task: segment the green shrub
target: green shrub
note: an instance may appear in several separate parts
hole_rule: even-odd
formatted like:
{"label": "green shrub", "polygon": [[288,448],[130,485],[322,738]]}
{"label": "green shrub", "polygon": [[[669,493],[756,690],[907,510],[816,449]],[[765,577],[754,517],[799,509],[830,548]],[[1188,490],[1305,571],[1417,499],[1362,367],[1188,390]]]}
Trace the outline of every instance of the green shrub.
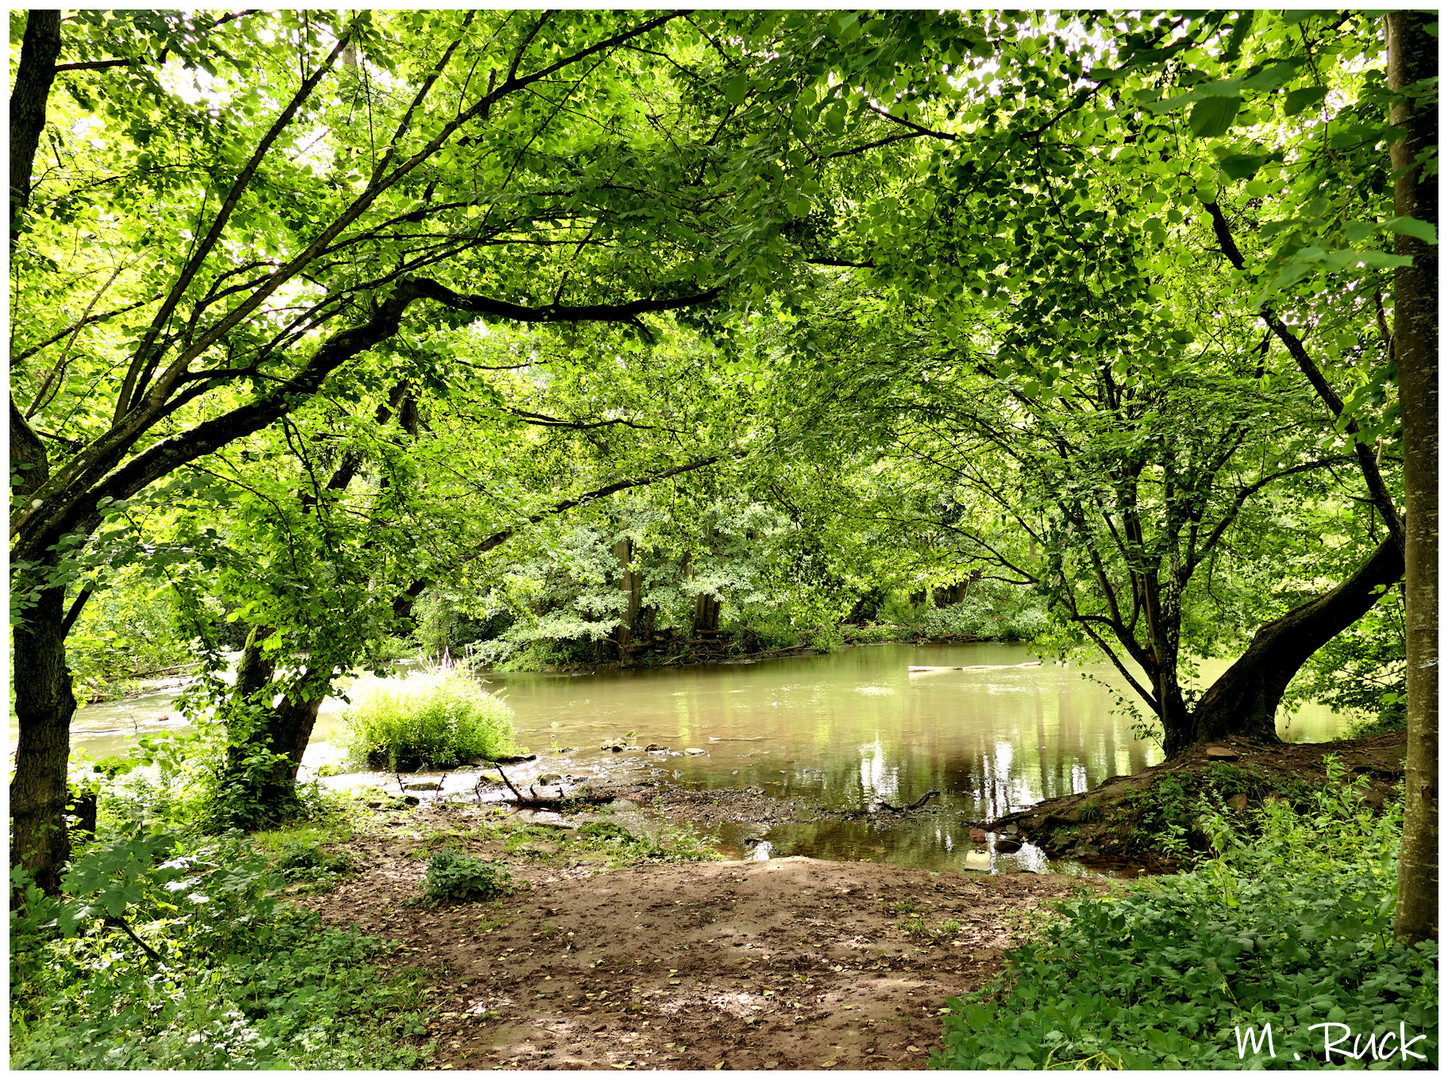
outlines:
{"label": "green shrub", "polygon": [[[1203,805],[1198,812],[1220,855],[1193,873],[1146,880],[1124,897],[1070,902],[1040,937],[1010,952],[1004,976],[981,993],[949,1000],[942,1052],[931,1057],[932,1066],[968,1069],[1070,1067],[1165,1068],[1322,1067],[1326,1035],[1336,1039],[1341,1029],[1313,1029],[1313,1025],[1342,1024],[1364,1040],[1377,1033],[1406,1031],[1419,1068],[1437,1063],[1437,942],[1410,947],[1393,942],[1392,927],[1401,809],[1374,817],[1356,788],[1330,784],[1318,793],[1311,813],[1301,817],[1279,802],[1257,814],[1259,831],[1248,844],[1227,819]],[[1273,1046],[1238,1045],[1249,1027],[1260,1040],[1267,1023],[1273,1027]],[[1330,1064],[1366,1065],[1343,1057],[1339,1049]]]}
{"label": "green shrub", "polygon": [[569,639],[543,639],[529,640],[521,645],[509,639],[482,643],[470,653],[483,665],[492,665],[496,670],[504,672],[525,671],[545,671],[571,668],[596,662],[597,656],[594,640],[580,637]]}
{"label": "green shrub", "polygon": [[433,854],[429,859],[424,886],[424,899],[431,905],[496,899],[514,890],[512,875],[508,869],[501,864],[486,862],[465,854],[460,854],[450,849],[444,849]]}
{"label": "green shrub", "polygon": [[705,839],[687,826],[664,827],[660,838],[634,833],[613,821],[596,821],[583,824],[577,829],[578,839],[597,850],[632,860],[650,860],[670,862],[705,861],[721,858]]}
{"label": "green shrub", "polygon": [[385,978],[372,962],[390,951],[382,939],[320,926],[319,917],[273,897],[276,884],[261,857],[247,853],[235,837],[189,853],[168,836],[146,836],[97,846],[75,858],[58,899],[45,898],[15,870],[11,885],[25,892],[26,902],[11,912],[11,1069],[389,1069],[418,1067],[428,1054],[407,1041],[423,1033],[418,994],[409,984]]}
{"label": "green shrub", "polygon": [[612,820],[587,821],[575,830],[561,830],[543,826],[529,825],[509,831],[504,848],[510,853],[538,854],[530,845],[540,841],[555,849],[555,858],[568,859],[589,856],[600,858],[606,866],[638,861],[684,862],[717,860],[722,857],[706,838],[687,826],[664,826],[658,837],[634,833]]}
{"label": "green shrub", "polygon": [[489,758],[514,752],[512,710],[463,673],[452,669],[414,674],[368,687],[345,713],[353,759],[366,767],[405,771],[426,767],[446,768],[481,758]]}
{"label": "green shrub", "polygon": [[750,605],[741,611],[737,623],[733,628],[735,636],[745,652],[749,653],[781,649],[792,648],[800,644],[800,632],[792,623],[789,611],[781,608]]}

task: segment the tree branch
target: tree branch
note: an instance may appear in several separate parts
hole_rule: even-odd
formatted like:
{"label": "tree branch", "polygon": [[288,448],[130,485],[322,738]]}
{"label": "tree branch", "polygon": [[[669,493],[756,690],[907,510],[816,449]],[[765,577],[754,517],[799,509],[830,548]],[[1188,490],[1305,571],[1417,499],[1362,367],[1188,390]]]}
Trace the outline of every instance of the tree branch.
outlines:
{"label": "tree branch", "polygon": [[720,455],[714,455],[640,478],[617,481],[556,504],[548,509],[531,515],[522,524],[495,533],[457,561],[456,566],[478,558],[512,538],[523,525],[532,525],[587,503],[627,489],[643,486],[712,465],[720,460]]}
{"label": "tree branch", "polygon": [[[302,85],[260,141],[229,191],[210,228],[173,284],[135,353],[118,395],[113,422],[118,425],[132,407],[133,394],[139,393],[134,382],[147,361],[153,345],[193,279],[220,238],[236,206],[263,159],[350,41],[350,36],[343,33],[326,59]],[[188,349],[172,366],[174,374],[179,374],[191,357]]]}
{"label": "tree branch", "polygon": [[[1344,403],[1331,387],[1299,338],[1284,324],[1270,305],[1263,304],[1257,313],[1285,347],[1318,395],[1338,420],[1343,419]],[[1343,431],[1352,437],[1354,452],[1373,500],[1395,542],[1402,548],[1404,542],[1404,528],[1371,449],[1359,438],[1360,428],[1354,417],[1347,416]],[[1214,202],[1203,204],[1212,218],[1213,228],[1223,254],[1237,270],[1246,269],[1245,260],[1231,233],[1230,227],[1220,206]]]}
{"label": "tree branch", "polygon": [[723,287],[717,286],[700,293],[665,299],[641,299],[620,303],[570,306],[554,304],[538,307],[529,307],[482,296],[460,294],[431,279],[416,279],[413,283],[420,295],[455,310],[475,313],[489,317],[529,323],[580,322],[635,322],[641,314],[677,310],[709,303],[722,295]]}

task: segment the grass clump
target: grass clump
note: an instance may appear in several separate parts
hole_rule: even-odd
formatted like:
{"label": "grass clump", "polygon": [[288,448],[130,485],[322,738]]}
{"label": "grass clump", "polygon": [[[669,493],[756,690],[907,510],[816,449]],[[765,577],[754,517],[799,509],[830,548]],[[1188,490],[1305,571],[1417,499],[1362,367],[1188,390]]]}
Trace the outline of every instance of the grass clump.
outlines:
{"label": "grass clump", "polygon": [[492,900],[510,893],[516,888],[510,871],[504,865],[488,862],[448,849],[433,853],[429,860],[424,885],[424,901],[433,906],[450,903]]}
{"label": "grass clump", "polygon": [[[1395,1066],[1437,1067],[1437,943],[1402,946],[1392,935],[1401,807],[1374,816],[1359,787],[1328,784],[1306,816],[1279,802],[1259,810],[1250,843],[1235,823],[1203,803],[1197,810],[1218,854],[1193,873],[1146,880],[1124,897],[1071,901],[1039,937],[1012,951],[1003,977],[980,993],[947,1001],[943,1051],[930,1058],[934,1067],[1039,1069],[1044,1067],[1199,1068],[1366,1066],[1373,1058],[1354,1059],[1343,1052],[1391,1029],[1396,1041],[1404,1031],[1413,1057],[1394,1061]],[[1273,1027],[1272,1045],[1238,1041],[1251,1028],[1259,1040],[1267,1024]],[[1361,1038],[1335,1042],[1344,1029]]]}
{"label": "grass clump", "polygon": [[515,752],[512,710],[499,699],[485,692],[475,681],[455,668],[432,672],[416,673],[367,688],[345,714],[352,756],[359,765],[396,771],[414,771],[421,768],[444,768]]}

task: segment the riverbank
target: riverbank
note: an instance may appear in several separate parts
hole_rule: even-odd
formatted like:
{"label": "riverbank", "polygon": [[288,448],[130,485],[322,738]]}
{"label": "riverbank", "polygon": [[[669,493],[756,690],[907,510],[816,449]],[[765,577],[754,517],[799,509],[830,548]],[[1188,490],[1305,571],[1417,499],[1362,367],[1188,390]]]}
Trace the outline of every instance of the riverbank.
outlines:
{"label": "riverbank", "polygon": [[[601,846],[575,843],[568,828],[550,828],[489,809],[450,803],[384,814],[341,847],[357,871],[326,895],[297,898],[331,924],[380,933],[398,944],[389,963],[403,978],[426,978],[432,1008],[424,1041],[436,1041],[435,1068],[919,1068],[939,1045],[945,998],[982,986],[1001,970],[1001,958],[1046,901],[1113,887],[1103,880],[1025,873],[994,875],[932,872],[873,863],[838,863],[805,858],[677,863],[647,861],[615,866]],[[418,907],[428,855],[443,846],[506,866],[527,888],[501,900],[430,908]]]}
{"label": "riverbank", "polygon": [[1222,812],[1241,819],[1266,804],[1283,801],[1300,810],[1309,808],[1324,784],[1362,783],[1366,804],[1380,809],[1403,780],[1407,732],[1400,732],[1322,743],[1262,743],[1237,737],[1201,745],[1176,758],[1129,775],[1111,777],[1086,791],[1043,801],[986,824],[992,830],[1014,828],[1052,857],[1119,857],[1138,860],[1155,869],[1175,869],[1192,853],[1204,853],[1210,845],[1199,818],[1199,802],[1206,798]]}

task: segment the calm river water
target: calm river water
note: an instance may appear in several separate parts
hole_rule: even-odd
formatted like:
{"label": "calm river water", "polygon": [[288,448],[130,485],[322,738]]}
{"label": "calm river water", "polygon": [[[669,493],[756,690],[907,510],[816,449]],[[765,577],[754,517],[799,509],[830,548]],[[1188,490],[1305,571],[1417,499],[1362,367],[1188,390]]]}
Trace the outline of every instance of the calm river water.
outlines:
{"label": "calm river water", "polygon": [[[577,675],[491,674],[486,683],[515,709],[518,740],[540,756],[535,768],[579,776],[616,768],[636,768],[677,784],[708,788],[758,788],[827,809],[860,809],[879,799],[901,806],[934,789],[943,793],[928,812],[885,823],[830,820],[776,827],[767,834],[777,854],[872,860],[942,869],[967,863],[969,820],[984,820],[1053,796],[1083,790],[1112,775],[1133,772],[1162,759],[1156,745],[1134,739],[1128,720],[1112,714],[1113,692],[1122,682],[1108,665],[1063,665],[910,673],[909,666],[1019,665],[1036,659],[1025,645],[975,644],[942,646],[878,645],[843,649],[833,654],[747,663]],[[95,757],[120,753],[136,734],[176,727],[178,718],[158,719],[169,712],[167,692],[79,711],[72,742]],[[1308,705],[1278,727],[1288,740],[1322,741],[1337,736],[1342,724],[1330,711]],[[340,701],[326,703],[305,763],[313,767],[341,758]],[[629,744],[669,746],[670,755],[610,754],[599,745],[632,732]],[[748,828],[723,828],[725,849],[741,850]],[[447,790],[470,788],[472,780],[460,774],[449,780]],[[1211,678],[1226,665],[1207,663],[1203,674]],[[576,748],[560,755],[550,747]]]}

